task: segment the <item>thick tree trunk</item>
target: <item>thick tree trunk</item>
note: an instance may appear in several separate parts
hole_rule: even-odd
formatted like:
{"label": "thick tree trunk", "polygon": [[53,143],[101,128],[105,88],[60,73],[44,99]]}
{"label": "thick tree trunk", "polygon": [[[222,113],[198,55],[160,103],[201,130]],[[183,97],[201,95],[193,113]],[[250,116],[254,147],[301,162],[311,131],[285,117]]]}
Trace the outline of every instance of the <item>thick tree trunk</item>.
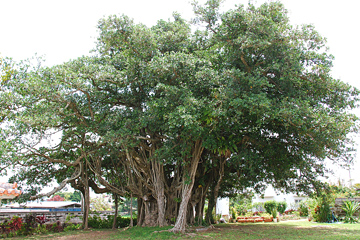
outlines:
{"label": "thick tree trunk", "polygon": [[188,207],[189,200],[191,196],[191,192],[193,185],[193,183],[187,184],[184,183],[183,187],[182,188],[182,199],[180,205],[179,211],[176,222],[174,228],[170,231],[177,232],[185,232],[187,219],[186,218]]}
{"label": "thick tree trunk", "polygon": [[90,205],[90,194],[89,183],[87,163],[86,163],[84,167],[84,170],[81,176],[81,180],[84,190],[84,201],[83,220],[83,229],[87,230],[88,228],[88,221]]}
{"label": "thick tree trunk", "polygon": [[152,199],[148,201],[145,201],[144,204],[145,212],[143,226],[148,226],[152,227],[157,226],[158,213],[157,202],[154,200],[156,199]]}
{"label": "thick tree trunk", "polygon": [[[206,194],[203,192],[202,192],[200,200],[196,205],[195,212],[195,221],[196,221],[198,225],[202,225],[203,223],[204,212],[205,200]],[[202,188],[202,191],[204,191],[204,188]]]}
{"label": "thick tree trunk", "polygon": [[145,212],[144,209],[144,204],[143,200],[139,197],[137,199],[138,212],[137,225],[138,226],[142,227],[141,226],[143,225]]}
{"label": "thick tree trunk", "polygon": [[217,214],[216,211],[216,205],[219,191],[222,180],[223,178],[226,159],[231,155],[227,152],[225,156],[221,156],[219,160],[219,169],[214,172],[213,176],[217,176],[217,180],[215,185],[214,181],[211,185],[211,188],[208,200],[208,209],[205,218],[205,220],[207,224],[211,224],[215,222],[214,218],[212,213],[215,206],[215,215]]}
{"label": "thick tree trunk", "polygon": [[213,195],[214,201],[215,211],[215,215],[217,215],[216,208],[217,200],[219,195],[220,185],[221,185],[224,174],[224,171],[226,159],[223,155],[221,158],[220,156],[220,161],[219,176],[218,180],[215,186]]}
{"label": "thick tree trunk", "polygon": [[194,212],[194,207],[191,203],[191,200],[188,205],[187,220],[187,224],[189,225],[193,225],[195,223]]}
{"label": "thick tree trunk", "polygon": [[211,190],[208,198],[208,206],[207,211],[205,215],[205,222],[210,225],[211,224],[215,223],[214,222],[213,214],[212,214],[215,204],[216,204],[214,196],[214,192],[215,191]]}
{"label": "thick tree trunk", "polygon": [[173,232],[179,232],[184,233],[186,229],[186,225],[187,215],[188,206],[192,191],[195,180],[195,176],[200,158],[202,151],[203,151],[202,142],[198,140],[199,141],[196,141],[194,145],[192,157],[190,160],[190,166],[187,171],[185,170],[183,175],[182,184],[182,188],[181,201],[179,211],[176,222],[173,229],[170,230]]}
{"label": "thick tree trunk", "polygon": [[166,202],[164,190],[164,176],[163,165],[155,160],[152,163],[152,175],[155,192],[155,193],[152,194],[155,195],[157,203],[158,212],[158,216],[157,223],[159,227],[162,227],[167,225],[167,223],[165,217]]}
{"label": "thick tree trunk", "polygon": [[88,221],[90,205],[90,197],[89,186],[85,184],[85,189],[84,204],[83,221],[83,229],[87,230],[88,228]]}
{"label": "thick tree trunk", "polygon": [[171,224],[175,224],[175,223],[178,213],[179,204],[178,199],[180,199],[181,195],[181,189],[177,188],[180,184],[180,170],[181,166],[177,166],[174,171],[175,171],[175,173],[171,183],[169,183],[170,186],[167,193],[166,197],[166,216]]}
{"label": "thick tree trunk", "polygon": [[165,215],[169,223],[174,224],[176,219],[178,206],[179,204],[176,200],[178,197],[177,193],[179,192],[174,188],[171,188],[169,192],[170,196],[166,196],[166,202]]}
{"label": "thick tree trunk", "polygon": [[198,225],[203,225],[204,215],[204,209],[206,197],[210,184],[212,180],[212,174],[209,175],[204,165],[203,164],[199,164],[197,174],[199,174],[199,179],[204,178],[206,179],[206,184],[200,184],[200,181],[197,191],[195,191],[196,195],[199,195],[195,207],[195,220]]}
{"label": "thick tree trunk", "polygon": [[77,180],[75,180],[71,182],[71,186],[75,189],[79,190],[81,193],[81,211],[83,212],[82,227],[84,230],[85,228],[86,225],[87,227],[88,215],[88,210],[87,210],[90,205],[86,199],[87,195],[86,192],[85,188],[86,189],[85,185],[86,181],[84,179],[84,174],[82,174],[82,176]]}
{"label": "thick tree trunk", "polygon": [[165,197],[164,190],[163,187],[157,195],[158,214],[158,222],[157,220],[159,227],[161,227],[166,226],[167,224],[165,217],[165,206],[166,208]]}
{"label": "thick tree trunk", "polygon": [[113,224],[112,229],[116,229],[117,218],[118,214],[118,198],[117,194],[114,194],[115,206],[115,210]]}

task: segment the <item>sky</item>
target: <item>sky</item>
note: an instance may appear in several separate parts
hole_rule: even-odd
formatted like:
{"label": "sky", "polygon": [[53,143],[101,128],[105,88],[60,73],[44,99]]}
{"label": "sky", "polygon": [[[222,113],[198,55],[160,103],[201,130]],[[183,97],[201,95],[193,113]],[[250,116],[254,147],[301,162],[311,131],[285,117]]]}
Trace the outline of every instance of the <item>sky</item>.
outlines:
{"label": "sky", "polygon": [[[193,17],[191,3],[187,0],[103,0],[99,1],[86,0],[0,0],[0,56],[12,57],[15,61],[32,57],[36,54],[42,56],[46,59],[45,64],[50,66],[68,61],[84,55],[89,55],[89,51],[94,48],[97,34],[96,27],[99,19],[114,14],[124,14],[132,18],[138,23],[143,23],[150,27],[160,19],[169,19],[175,11],[179,12],[185,19],[189,20]],[[357,45],[360,37],[359,31],[360,15],[358,11],[360,7],[360,1],[350,0],[335,1],[319,0],[281,0],[289,12],[290,21],[293,25],[308,24],[313,24],[319,33],[327,38],[330,53],[335,56],[334,66],[332,72],[333,77],[360,88],[358,60],[360,53],[360,49]],[[350,172],[353,182],[360,182],[360,151]],[[349,182],[349,171],[343,170],[336,166],[329,166],[334,170],[335,174],[332,178],[333,183],[339,178]],[[226,0],[223,9],[233,8],[237,4],[247,4],[249,0]],[[355,139],[360,149],[360,138],[357,134]],[[258,5],[266,1],[264,0],[252,1]],[[358,109],[354,112],[360,117],[360,110]]]}

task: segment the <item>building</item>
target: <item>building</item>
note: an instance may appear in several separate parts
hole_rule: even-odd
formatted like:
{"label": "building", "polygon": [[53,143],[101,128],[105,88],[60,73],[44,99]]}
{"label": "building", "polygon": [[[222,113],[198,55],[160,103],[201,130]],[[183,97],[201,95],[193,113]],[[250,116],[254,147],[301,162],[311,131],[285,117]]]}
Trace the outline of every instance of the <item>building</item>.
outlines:
{"label": "building", "polygon": [[17,183],[0,183],[0,199],[13,199],[21,194],[21,191],[17,189]]}
{"label": "building", "polygon": [[228,220],[230,215],[229,214],[229,199],[228,197],[226,198],[218,198],[216,204],[216,214],[221,214],[221,217]]}
{"label": "building", "polygon": [[[286,194],[282,193],[276,193],[274,188],[273,188],[270,184],[265,191],[264,195],[256,194],[254,198],[252,200],[252,204],[261,202],[263,203],[270,200],[274,200],[278,202],[282,201],[286,201],[287,205],[287,209],[295,209],[295,210],[299,207],[299,203],[304,200],[307,199],[307,196],[299,195],[291,193]],[[222,217],[226,219],[230,216],[229,209],[229,198],[218,198],[216,208],[216,214],[221,214]],[[254,208],[253,211],[257,211]],[[266,211],[263,208],[262,211]]]}
{"label": "building", "polygon": [[281,201],[285,201],[287,204],[287,209],[297,209],[299,205],[300,202],[308,198],[306,197],[308,196],[299,195],[291,193],[283,194],[285,193],[276,193],[273,187],[271,185],[267,187],[263,196],[259,194],[256,194],[254,198],[252,199],[252,203],[265,202],[270,200],[274,200],[278,202]]}
{"label": "building", "polygon": [[16,203],[8,205],[5,206],[7,210],[13,209],[14,211],[17,210],[38,211],[38,210],[47,211],[81,211],[81,204],[76,202],[64,201],[31,201],[33,202],[28,202],[20,204]]}

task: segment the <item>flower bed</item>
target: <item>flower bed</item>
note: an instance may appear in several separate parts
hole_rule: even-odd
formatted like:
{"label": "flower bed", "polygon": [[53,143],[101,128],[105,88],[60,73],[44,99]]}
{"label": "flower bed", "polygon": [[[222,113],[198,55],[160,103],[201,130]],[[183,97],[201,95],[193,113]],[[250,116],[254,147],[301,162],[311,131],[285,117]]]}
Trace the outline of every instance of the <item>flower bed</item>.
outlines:
{"label": "flower bed", "polygon": [[298,215],[294,214],[290,214],[288,215],[284,215],[279,218],[283,221],[290,220],[298,220],[302,218]]}
{"label": "flower bed", "polygon": [[241,223],[252,222],[250,223],[263,222],[271,222],[273,221],[273,217],[266,217],[254,216],[252,217],[237,217],[237,222]]}

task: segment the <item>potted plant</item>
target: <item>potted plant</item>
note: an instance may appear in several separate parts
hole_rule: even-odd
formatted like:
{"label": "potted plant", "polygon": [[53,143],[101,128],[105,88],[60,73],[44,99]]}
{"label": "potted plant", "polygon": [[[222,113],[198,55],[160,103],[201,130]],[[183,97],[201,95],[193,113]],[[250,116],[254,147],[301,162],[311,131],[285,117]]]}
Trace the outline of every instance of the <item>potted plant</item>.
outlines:
{"label": "potted plant", "polygon": [[271,212],[272,218],[273,216],[273,221],[276,222],[278,221],[277,217],[278,213],[276,208],[273,208]]}
{"label": "potted plant", "polygon": [[233,223],[236,223],[237,216],[237,212],[235,208],[233,206],[232,210],[232,214],[231,212],[232,216],[230,217],[232,217],[230,221]]}

